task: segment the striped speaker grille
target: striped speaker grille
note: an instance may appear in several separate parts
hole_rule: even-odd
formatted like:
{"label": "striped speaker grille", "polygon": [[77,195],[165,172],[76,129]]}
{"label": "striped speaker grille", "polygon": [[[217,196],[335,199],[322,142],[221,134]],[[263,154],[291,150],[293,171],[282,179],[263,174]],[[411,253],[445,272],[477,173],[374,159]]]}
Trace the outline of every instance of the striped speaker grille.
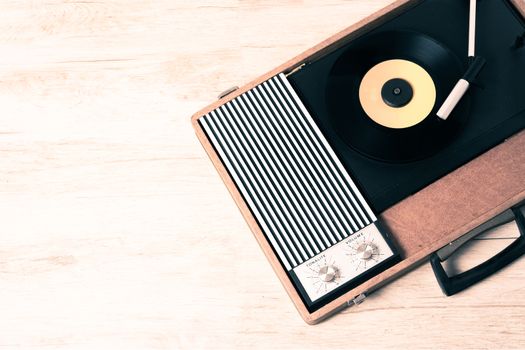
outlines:
{"label": "striped speaker grille", "polygon": [[280,74],[244,93],[200,118],[199,121],[272,246],[286,268],[290,270],[375,221],[375,216],[347,172],[284,75]]}

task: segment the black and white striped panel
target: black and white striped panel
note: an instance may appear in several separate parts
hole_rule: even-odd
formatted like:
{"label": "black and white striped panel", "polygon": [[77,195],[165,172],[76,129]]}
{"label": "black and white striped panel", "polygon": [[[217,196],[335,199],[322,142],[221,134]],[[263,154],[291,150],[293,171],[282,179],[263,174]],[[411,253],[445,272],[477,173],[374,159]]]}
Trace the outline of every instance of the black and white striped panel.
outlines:
{"label": "black and white striped panel", "polygon": [[271,244],[288,270],[293,268],[375,221],[375,216],[343,166],[286,78],[283,73],[257,86],[199,119],[206,133],[258,221]]}

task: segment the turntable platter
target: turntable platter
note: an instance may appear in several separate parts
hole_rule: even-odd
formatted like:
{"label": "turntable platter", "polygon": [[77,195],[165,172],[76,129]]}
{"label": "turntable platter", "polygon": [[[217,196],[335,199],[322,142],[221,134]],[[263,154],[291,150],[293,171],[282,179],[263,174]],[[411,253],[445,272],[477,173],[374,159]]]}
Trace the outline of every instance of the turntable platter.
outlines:
{"label": "turntable platter", "polygon": [[405,31],[389,31],[378,33],[359,41],[343,54],[334,64],[327,80],[325,95],[330,120],[336,132],[346,144],[370,158],[391,162],[404,162],[417,160],[430,156],[446,146],[461,128],[468,116],[468,98],[461,102],[449,119],[445,122],[435,115],[438,108],[463,71],[463,64],[450,50],[432,38],[422,34]]}

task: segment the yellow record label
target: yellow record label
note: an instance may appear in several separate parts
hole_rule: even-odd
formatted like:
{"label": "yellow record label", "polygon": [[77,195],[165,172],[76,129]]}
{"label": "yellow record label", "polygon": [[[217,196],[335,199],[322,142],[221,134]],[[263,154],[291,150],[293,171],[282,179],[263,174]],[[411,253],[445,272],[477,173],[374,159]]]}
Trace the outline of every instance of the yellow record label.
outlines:
{"label": "yellow record label", "polygon": [[[434,106],[436,98],[436,89],[432,79],[425,69],[415,63],[407,60],[394,59],[381,62],[373,67],[366,73],[361,82],[359,89],[359,100],[365,112],[372,120],[381,125],[390,128],[398,129],[411,127],[423,121],[430,113]],[[393,79],[402,79],[409,83],[412,89],[413,94],[411,100],[405,105],[401,107],[391,107],[383,100],[381,92],[384,84]]]}

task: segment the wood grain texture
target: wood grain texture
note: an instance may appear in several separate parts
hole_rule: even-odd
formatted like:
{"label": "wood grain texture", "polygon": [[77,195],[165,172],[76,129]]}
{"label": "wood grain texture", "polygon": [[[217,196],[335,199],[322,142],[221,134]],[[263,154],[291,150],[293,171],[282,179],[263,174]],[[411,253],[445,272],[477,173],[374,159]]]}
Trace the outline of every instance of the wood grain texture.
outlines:
{"label": "wood grain texture", "polygon": [[[302,322],[194,135],[188,117],[229,86],[249,81],[356,21],[389,4],[389,0],[269,1],[187,1],[113,1],[109,2],[71,1],[1,1],[0,23],[0,348],[88,349],[99,348],[151,349],[266,348],[525,348],[525,262],[524,258],[463,294],[444,299],[428,266],[423,266],[370,296],[362,305],[348,309],[313,328]],[[511,225],[499,237],[516,234]]]}

